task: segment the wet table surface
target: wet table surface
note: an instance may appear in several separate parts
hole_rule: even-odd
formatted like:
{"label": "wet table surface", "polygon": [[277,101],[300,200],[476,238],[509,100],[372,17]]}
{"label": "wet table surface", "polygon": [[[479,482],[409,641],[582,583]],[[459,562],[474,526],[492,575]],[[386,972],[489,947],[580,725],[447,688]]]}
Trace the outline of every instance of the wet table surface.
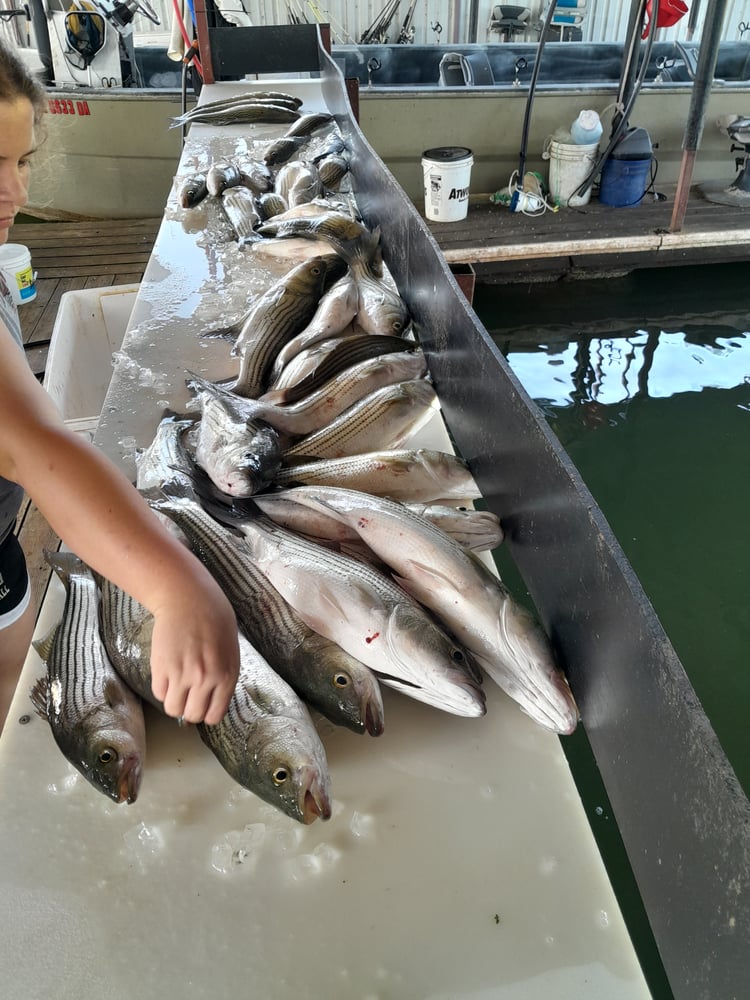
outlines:
{"label": "wet table surface", "polygon": [[[44,667],[31,652],[0,745],[3,945],[0,974],[8,998],[75,998],[82,1000],[240,996],[275,998],[532,998],[635,1000],[649,995],[558,739],[535,725],[488,680],[488,714],[479,720],[457,718],[384,689],[386,732],[378,739],[353,734],[314,716],[329,758],[334,805],[332,819],[303,827],[232,782],[193,731],[148,710],[148,754],[140,796],[132,806],[116,806],[81,779],[56,748],[47,723],[30,713],[28,689]],[[184,410],[186,369],[219,379],[234,371],[227,341],[200,340],[199,332],[240,315],[249,297],[290,264],[239,253],[211,204],[189,214],[180,209],[173,189],[107,395],[96,442],[132,476],[135,447],[148,445],[165,406]],[[244,146],[256,151],[285,126],[215,129],[197,125],[189,135],[177,177]],[[303,95],[306,110],[322,106],[315,81],[274,81],[274,87]],[[62,612],[62,588],[55,579],[42,611],[38,634],[43,634]],[[438,413],[413,444],[446,449],[449,441]],[[205,87],[204,101],[233,92],[237,85]]]}

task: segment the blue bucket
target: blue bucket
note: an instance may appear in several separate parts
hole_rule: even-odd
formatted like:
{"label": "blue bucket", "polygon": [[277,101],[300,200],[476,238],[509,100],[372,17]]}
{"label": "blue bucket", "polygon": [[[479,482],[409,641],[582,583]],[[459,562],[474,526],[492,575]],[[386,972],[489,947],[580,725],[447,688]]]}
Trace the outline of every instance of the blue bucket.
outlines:
{"label": "blue bucket", "polygon": [[606,162],[601,172],[599,195],[600,203],[616,207],[625,207],[639,205],[649,185],[649,176],[652,158],[633,160],[610,157]]}

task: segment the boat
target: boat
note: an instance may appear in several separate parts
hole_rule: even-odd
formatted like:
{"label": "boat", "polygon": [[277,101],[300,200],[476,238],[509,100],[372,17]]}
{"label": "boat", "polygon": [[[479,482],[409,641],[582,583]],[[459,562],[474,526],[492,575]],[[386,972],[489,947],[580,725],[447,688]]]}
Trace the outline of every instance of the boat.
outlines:
{"label": "boat", "polygon": [[[465,146],[473,151],[471,195],[482,199],[506,187],[518,164],[518,152],[523,140],[527,168],[547,178],[549,141],[559,127],[567,128],[583,108],[599,112],[606,127],[611,125],[626,58],[626,42],[608,40],[616,32],[626,39],[627,2],[607,4],[606,27],[589,30],[590,18],[575,33],[563,26],[540,46],[537,17],[523,19],[524,31],[505,36],[491,26],[495,7],[437,5],[434,22],[421,21],[414,10],[404,41],[341,41],[355,37],[388,39],[388,31],[368,32],[348,19],[354,16],[345,3],[327,7],[332,56],[356,94],[357,114],[364,133],[407,194],[417,204],[424,200],[423,151],[444,146]],[[169,119],[194,100],[201,79],[180,65],[170,7],[102,0],[98,9],[106,45],[81,69],[71,65],[71,43],[65,24],[77,16],[56,0],[37,0],[30,6],[33,29],[43,41],[30,48],[18,18],[3,29],[50,80],[49,144],[39,151],[28,211],[41,218],[114,218],[159,217],[183,145],[179,129],[169,129]],[[660,183],[674,185],[678,179],[700,45],[693,37],[698,19],[688,33],[684,21],[659,31],[648,58],[631,117],[652,139]],[[729,189],[737,172],[726,123],[747,116],[750,87],[750,42],[735,35],[732,15],[721,39],[693,181]],[[278,6],[247,3],[239,15],[209,3],[209,14],[226,29],[283,22],[287,12],[275,12]],[[454,42],[446,43],[429,25],[449,25]],[[488,41],[461,42],[461,38],[477,38],[486,19]],[[525,134],[522,123],[533,94],[534,105]]]}
{"label": "boat", "polygon": [[[101,996],[182,995],[186,981],[197,995],[213,995],[220,952],[222,990],[228,995],[247,987],[276,1000],[308,995],[343,999],[364,991],[398,996],[645,997],[649,995],[602,871],[584,848],[591,836],[557,738],[494,701],[484,729],[475,736],[447,717],[434,726],[393,699],[394,737],[382,753],[329,733],[343,789],[331,833],[290,831],[222,784],[188,733],[155,718],[155,762],[149,791],[133,807],[92,806],[89,788],[67,787],[48,732],[39,724],[6,728],[0,745],[0,777],[5,805],[0,823],[6,861],[0,898],[6,931],[1,975],[21,995]],[[302,37],[309,55],[314,36],[315,67],[306,59],[280,84],[332,113],[352,150],[352,186],[368,225],[381,228],[384,262],[408,304],[428,358],[445,424],[430,441],[451,444],[468,463],[487,507],[502,516],[509,550],[570,679],[673,993],[683,998],[744,996],[750,937],[750,804],[732,772],[667,636],[601,512],[563,449],[466,302],[424,221],[353,120],[342,77],[317,36],[273,27],[261,42]],[[184,365],[195,364],[211,378],[226,370],[226,347],[197,343],[205,310],[242,309],[253,256],[201,241],[181,217],[172,191],[98,423],[94,441],[130,474],[135,448],[146,443],[165,404],[179,409],[185,401]],[[191,133],[178,169],[183,173],[242,139],[239,133],[198,125]],[[208,84],[205,99],[251,90],[240,59],[233,81]],[[45,964],[29,962],[29,941],[45,939]],[[30,837],[52,822],[56,835],[33,851]],[[44,933],[50,925],[74,927],[75,935]],[[28,660],[23,680],[30,680],[39,663]]]}

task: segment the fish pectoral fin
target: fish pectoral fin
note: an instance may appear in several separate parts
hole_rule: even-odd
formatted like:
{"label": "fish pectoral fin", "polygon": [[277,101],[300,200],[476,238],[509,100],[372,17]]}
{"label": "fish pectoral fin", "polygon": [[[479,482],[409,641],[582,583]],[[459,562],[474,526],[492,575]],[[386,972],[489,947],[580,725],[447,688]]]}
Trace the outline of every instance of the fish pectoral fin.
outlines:
{"label": "fish pectoral fin", "polygon": [[52,626],[48,633],[43,638],[32,641],[32,646],[45,664],[49,657],[59,625],[59,623]]}
{"label": "fish pectoral fin", "polygon": [[110,676],[105,680],[103,691],[105,701],[110,708],[116,708],[126,704],[125,693],[123,687],[124,683],[114,676]]}
{"label": "fish pectoral fin", "polygon": [[438,586],[442,589],[447,588],[456,589],[456,579],[436,570],[431,566],[410,560],[410,577],[404,577],[394,573],[393,577],[400,586],[413,597],[419,599],[418,595],[424,592],[424,589],[433,590]]}
{"label": "fish pectoral fin", "polygon": [[36,713],[43,719],[48,721],[47,700],[48,677],[45,675],[38,678],[32,687],[29,693],[32,704]]}

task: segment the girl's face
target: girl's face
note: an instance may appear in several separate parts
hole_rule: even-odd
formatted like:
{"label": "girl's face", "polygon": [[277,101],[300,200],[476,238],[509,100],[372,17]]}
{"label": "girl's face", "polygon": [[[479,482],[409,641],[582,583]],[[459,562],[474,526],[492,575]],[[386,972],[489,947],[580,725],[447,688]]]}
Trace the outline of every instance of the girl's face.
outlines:
{"label": "girl's face", "polygon": [[32,105],[24,96],[12,102],[0,101],[0,244],[7,242],[9,230],[13,223],[15,216],[26,203],[29,183],[30,159],[35,147],[34,116]]}

